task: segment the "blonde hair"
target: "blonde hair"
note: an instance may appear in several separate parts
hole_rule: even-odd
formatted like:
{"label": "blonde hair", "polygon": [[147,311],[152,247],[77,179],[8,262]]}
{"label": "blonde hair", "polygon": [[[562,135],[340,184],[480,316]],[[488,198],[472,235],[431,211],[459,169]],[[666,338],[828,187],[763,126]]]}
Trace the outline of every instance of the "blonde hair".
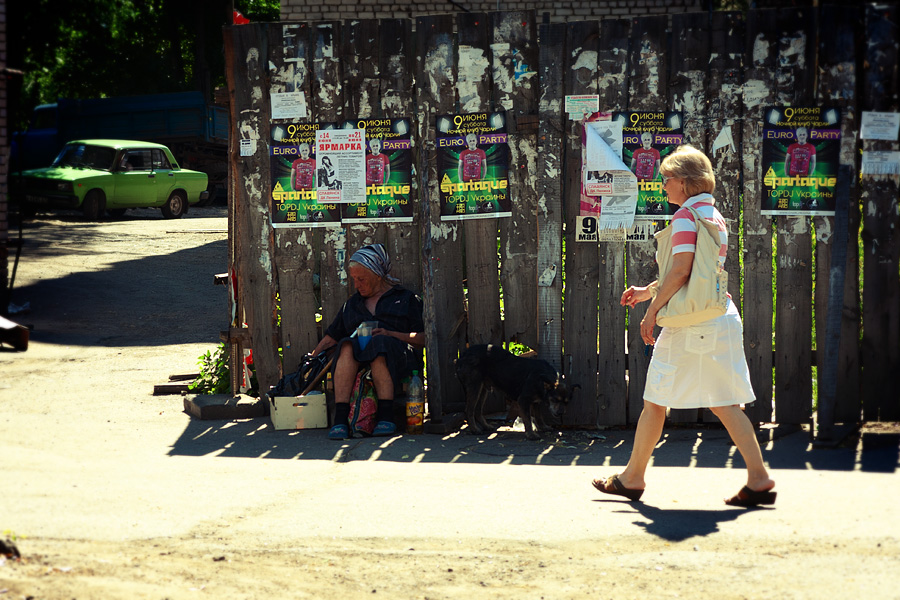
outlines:
{"label": "blonde hair", "polygon": [[690,197],[703,193],[708,193],[712,194],[715,188],[715,177],[711,161],[703,152],[689,145],[682,145],[664,159],[660,166],[660,171],[664,176],[679,178],[684,180],[685,193]]}

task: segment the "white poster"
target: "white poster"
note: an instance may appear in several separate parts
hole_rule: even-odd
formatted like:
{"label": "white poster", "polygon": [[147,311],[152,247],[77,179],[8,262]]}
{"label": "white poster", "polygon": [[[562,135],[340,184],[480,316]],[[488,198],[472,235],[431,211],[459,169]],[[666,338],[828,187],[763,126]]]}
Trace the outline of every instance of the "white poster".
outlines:
{"label": "white poster", "polygon": [[896,113],[863,111],[861,124],[860,135],[861,139],[896,141],[900,132],[900,113]]}
{"label": "white poster", "polygon": [[588,115],[595,113],[599,111],[599,95],[566,95],[564,102],[564,109],[571,119],[579,120]]}
{"label": "white poster", "polygon": [[900,174],[900,152],[894,151],[867,151],[862,153],[862,167],[861,172],[863,176],[882,175],[896,175]]}
{"label": "white poster", "polygon": [[366,202],[365,151],[364,129],[329,129],[316,131],[317,202],[321,204],[362,203]]}
{"label": "white poster", "polygon": [[[589,197],[600,197],[600,208],[597,226],[599,230],[628,228],[632,226],[637,204],[638,192],[637,177],[622,161],[623,142],[621,121],[590,121],[585,123],[585,155],[583,169],[583,195]],[[587,216],[586,211],[582,211],[582,216]]]}
{"label": "white poster", "polygon": [[281,119],[293,120],[295,121],[305,119],[308,117],[306,101],[304,91],[296,92],[274,93],[270,94],[271,106],[271,116],[272,120]]}

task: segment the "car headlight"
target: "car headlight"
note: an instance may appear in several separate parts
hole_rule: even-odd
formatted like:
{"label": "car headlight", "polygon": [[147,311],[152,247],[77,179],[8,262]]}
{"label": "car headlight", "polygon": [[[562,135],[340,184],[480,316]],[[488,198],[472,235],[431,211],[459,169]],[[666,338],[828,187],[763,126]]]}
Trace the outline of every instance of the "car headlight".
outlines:
{"label": "car headlight", "polygon": [[73,186],[72,182],[58,182],[57,187],[58,191],[62,192],[71,193],[73,190]]}

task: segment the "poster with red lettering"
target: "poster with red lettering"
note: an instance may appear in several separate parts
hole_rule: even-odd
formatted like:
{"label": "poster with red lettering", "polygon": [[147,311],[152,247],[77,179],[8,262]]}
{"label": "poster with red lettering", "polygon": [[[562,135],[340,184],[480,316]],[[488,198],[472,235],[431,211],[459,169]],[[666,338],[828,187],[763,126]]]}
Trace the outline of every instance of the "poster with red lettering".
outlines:
{"label": "poster with red lettering", "polygon": [[511,216],[511,202],[508,184],[508,154],[506,116],[505,112],[441,115],[436,117],[436,133],[441,215],[441,220],[452,220],[506,217]]}
{"label": "poster with red lettering", "polygon": [[319,203],[332,204],[358,203],[366,201],[366,185],[365,158],[366,148],[363,129],[332,129],[317,131],[316,137],[317,197]]}
{"label": "poster with red lettering", "polygon": [[823,107],[768,107],[764,112],[762,160],[763,174],[763,190],[761,196],[761,214],[789,216],[834,215],[835,207],[835,192],[839,165],[841,126],[840,109]]}

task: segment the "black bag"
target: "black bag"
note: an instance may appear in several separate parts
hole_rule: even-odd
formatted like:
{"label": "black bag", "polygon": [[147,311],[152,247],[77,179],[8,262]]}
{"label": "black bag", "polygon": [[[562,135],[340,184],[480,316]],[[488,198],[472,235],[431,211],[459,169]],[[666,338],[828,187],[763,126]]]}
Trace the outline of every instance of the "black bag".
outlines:
{"label": "black bag", "polygon": [[318,383],[324,377],[332,363],[335,347],[325,350],[317,355],[306,354],[300,364],[298,370],[283,377],[273,386],[271,386],[267,394],[270,399],[277,396],[300,396]]}

